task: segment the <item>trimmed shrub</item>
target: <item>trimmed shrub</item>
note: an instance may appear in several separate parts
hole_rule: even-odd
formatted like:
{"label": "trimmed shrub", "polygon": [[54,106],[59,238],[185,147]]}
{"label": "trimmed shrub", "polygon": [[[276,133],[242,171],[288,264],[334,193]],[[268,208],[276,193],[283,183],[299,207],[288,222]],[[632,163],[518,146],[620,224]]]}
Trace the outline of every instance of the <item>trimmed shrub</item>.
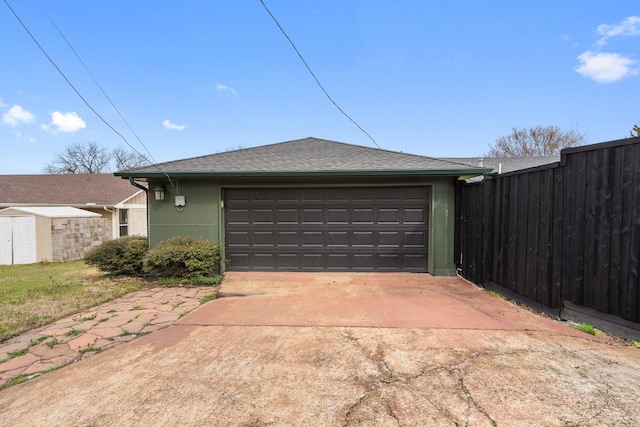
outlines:
{"label": "trimmed shrub", "polygon": [[194,237],[175,237],[161,242],[149,251],[144,258],[143,270],[148,273],[160,276],[171,277],[188,277],[203,276],[219,272],[220,253],[218,245],[211,241]]}
{"label": "trimmed shrub", "polygon": [[138,274],[142,273],[143,263],[143,259],[149,249],[147,239],[139,236],[128,236],[106,241],[93,249],[85,256],[84,261],[88,264],[96,267],[103,272],[108,272],[116,274]]}

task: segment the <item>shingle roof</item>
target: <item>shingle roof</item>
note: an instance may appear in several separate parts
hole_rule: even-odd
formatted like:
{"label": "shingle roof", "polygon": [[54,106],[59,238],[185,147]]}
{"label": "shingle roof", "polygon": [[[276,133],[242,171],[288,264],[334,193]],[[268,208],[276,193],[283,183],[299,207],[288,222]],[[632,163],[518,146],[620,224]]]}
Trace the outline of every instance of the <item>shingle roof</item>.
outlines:
{"label": "shingle roof", "polygon": [[504,173],[546,165],[560,161],[560,156],[523,157],[480,157],[458,158],[443,158],[441,159],[466,164],[472,166],[489,168],[493,169],[493,172],[499,172]]}
{"label": "shingle roof", "polygon": [[460,171],[482,173],[478,168],[446,160],[354,145],[309,137],[304,139],[289,141],[273,144],[163,163],[158,165],[116,172],[116,175],[142,177],[146,175],[151,176],[164,172],[171,174],[210,174],[214,175],[247,173],[301,173],[403,171],[431,171],[454,174]]}
{"label": "shingle roof", "polygon": [[0,206],[29,205],[56,205],[77,206],[95,203],[96,205],[113,206],[130,198],[141,190],[131,185],[128,181],[110,174],[45,174],[41,175],[0,175]]}

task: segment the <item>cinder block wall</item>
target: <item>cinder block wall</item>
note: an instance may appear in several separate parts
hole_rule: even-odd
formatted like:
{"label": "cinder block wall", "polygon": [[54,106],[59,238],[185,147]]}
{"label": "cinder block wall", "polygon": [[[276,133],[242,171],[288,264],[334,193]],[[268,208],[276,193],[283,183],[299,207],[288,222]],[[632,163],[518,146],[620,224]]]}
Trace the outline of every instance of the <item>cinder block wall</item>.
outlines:
{"label": "cinder block wall", "polygon": [[110,221],[105,218],[64,218],[64,219],[52,219],[52,245],[53,261],[67,261],[81,259],[85,256],[88,251],[105,241],[110,239],[111,233],[111,228]]}

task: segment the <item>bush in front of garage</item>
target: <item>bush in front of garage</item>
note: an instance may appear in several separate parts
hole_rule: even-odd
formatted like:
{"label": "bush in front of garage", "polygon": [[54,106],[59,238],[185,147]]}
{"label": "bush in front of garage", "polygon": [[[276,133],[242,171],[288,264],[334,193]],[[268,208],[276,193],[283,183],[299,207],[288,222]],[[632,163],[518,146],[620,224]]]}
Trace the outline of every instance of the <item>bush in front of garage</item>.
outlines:
{"label": "bush in front of garage", "polygon": [[84,261],[89,265],[97,267],[100,271],[116,274],[130,275],[141,274],[143,270],[143,259],[149,250],[147,238],[138,236],[128,236],[102,242],[102,244],[94,248],[85,256]]}
{"label": "bush in front of garage", "polygon": [[188,278],[205,277],[217,274],[220,270],[220,253],[219,246],[211,241],[195,237],[175,237],[159,243],[146,254],[143,261],[143,270],[147,273],[162,277],[177,277]]}

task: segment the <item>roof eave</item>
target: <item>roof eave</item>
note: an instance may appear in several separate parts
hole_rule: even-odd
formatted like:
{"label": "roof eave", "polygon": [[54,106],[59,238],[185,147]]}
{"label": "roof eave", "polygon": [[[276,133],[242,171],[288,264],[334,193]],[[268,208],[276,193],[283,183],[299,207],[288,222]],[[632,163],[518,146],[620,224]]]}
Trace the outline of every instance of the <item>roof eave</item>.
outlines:
{"label": "roof eave", "polygon": [[491,172],[493,168],[470,168],[466,169],[436,169],[414,170],[405,169],[399,170],[346,170],[324,171],[227,171],[220,172],[208,171],[182,172],[117,172],[113,174],[124,179],[130,178],[145,179],[161,179],[169,176],[172,178],[226,178],[249,177],[309,177],[320,176],[325,177],[348,176],[354,177],[359,176],[451,176],[459,177],[460,176],[479,176]]}

